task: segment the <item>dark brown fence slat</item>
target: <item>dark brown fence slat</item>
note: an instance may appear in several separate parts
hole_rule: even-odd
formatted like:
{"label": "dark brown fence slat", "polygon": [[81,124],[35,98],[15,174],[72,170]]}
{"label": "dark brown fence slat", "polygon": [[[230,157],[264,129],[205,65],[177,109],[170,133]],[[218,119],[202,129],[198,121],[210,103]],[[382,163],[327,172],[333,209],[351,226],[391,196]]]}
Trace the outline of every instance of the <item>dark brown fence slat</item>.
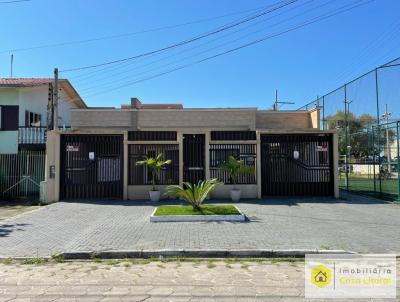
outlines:
{"label": "dark brown fence slat", "polygon": [[176,141],[177,139],[177,132],[175,131],[128,131],[128,140],[133,141]]}
{"label": "dark brown fence slat", "polygon": [[234,141],[235,140],[256,140],[256,132],[254,131],[211,131],[211,140],[226,140],[226,141],[230,140]]}
{"label": "dark brown fence slat", "polygon": [[[334,192],[333,181],[333,160],[332,135],[261,135],[262,194],[267,195],[296,196],[294,195],[319,196],[332,196]],[[298,159],[294,154],[298,154]]]}
{"label": "dark brown fence slat", "polygon": [[[229,156],[232,156],[239,160],[243,160],[245,164],[249,166],[254,167],[254,172],[256,169],[256,144],[210,144],[209,148],[210,158],[210,178],[216,178],[226,184],[232,184],[233,182],[227,173],[220,169],[220,166],[227,160]],[[237,184],[256,184],[256,173],[252,174],[243,174],[238,177]]]}
{"label": "dark brown fence slat", "polygon": [[161,169],[156,183],[162,185],[175,184],[179,183],[179,144],[133,144],[128,146],[128,185],[151,185],[151,176],[145,166],[140,166],[136,165],[137,162],[143,160],[147,157],[154,157],[161,153],[164,160],[171,160],[171,164]]}
{"label": "dark brown fence slat", "polygon": [[[60,190],[62,199],[81,198],[122,198],[123,190],[123,135],[61,135],[61,167]],[[90,158],[90,153],[94,153],[94,158]]]}

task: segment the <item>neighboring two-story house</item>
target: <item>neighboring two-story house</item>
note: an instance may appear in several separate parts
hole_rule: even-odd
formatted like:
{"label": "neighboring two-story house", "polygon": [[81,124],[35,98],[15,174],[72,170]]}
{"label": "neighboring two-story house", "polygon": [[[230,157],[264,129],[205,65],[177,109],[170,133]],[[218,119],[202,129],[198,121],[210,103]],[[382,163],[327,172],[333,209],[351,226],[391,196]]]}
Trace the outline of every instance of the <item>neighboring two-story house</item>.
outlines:
{"label": "neighboring two-story house", "polygon": [[[46,131],[52,128],[52,99],[53,79],[49,78],[0,78],[0,154],[14,154],[21,150],[45,150],[45,143]],[[65,79],[59,79],[59,101],[58,105],[59,125],[60,128],[67,127],[71,125],[70,109],[85,109],[86,105],[69,81]]]}

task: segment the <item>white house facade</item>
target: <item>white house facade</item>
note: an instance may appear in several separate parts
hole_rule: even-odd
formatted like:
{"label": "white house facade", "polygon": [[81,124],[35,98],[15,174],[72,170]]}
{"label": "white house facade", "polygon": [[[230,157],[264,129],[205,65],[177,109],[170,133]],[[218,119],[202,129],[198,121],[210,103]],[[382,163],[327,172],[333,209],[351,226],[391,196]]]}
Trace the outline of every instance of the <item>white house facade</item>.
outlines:
{"label": "white house facade", "polygon": [[[0,154],[14,154],[21,150],[25,149],[36,150],[45,149],[45,137],[47,129],[52,129],[52,113],[51,109],[53,80],[48,78],[0,78]],[[68,80],[63,79],[59,81],[59,101],[58,105],[59,127],[69,127],[71,124],[71,109],[87,108],[79,95]]]}

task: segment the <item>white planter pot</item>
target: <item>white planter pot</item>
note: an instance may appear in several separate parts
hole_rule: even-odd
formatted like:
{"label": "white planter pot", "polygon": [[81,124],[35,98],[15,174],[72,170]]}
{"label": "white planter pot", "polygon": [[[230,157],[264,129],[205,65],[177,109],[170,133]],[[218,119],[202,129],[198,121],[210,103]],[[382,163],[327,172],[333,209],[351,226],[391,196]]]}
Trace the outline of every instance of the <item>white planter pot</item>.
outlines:
{"label": "white planter pot", "polygon": [[239,189],[233,189],[233,191],[232,189],[230,193],[231,199],[232,201],[236,202],[240,201],[241,195],[241,190]]}
{"label": "white planter pot", "polygon": [[160,191],[149,191],[150,200],[154,202],[158,202],[160,199]]}

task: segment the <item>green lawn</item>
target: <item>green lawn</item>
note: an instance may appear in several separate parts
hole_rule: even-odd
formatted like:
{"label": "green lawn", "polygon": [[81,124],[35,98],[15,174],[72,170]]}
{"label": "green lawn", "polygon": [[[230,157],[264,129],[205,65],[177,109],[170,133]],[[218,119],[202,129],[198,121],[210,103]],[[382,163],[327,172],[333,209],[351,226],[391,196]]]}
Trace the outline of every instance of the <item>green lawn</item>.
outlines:
{"label": "green lawn", "polygon": [[157,216],[185,215],[240,215],[240,213],[234,206],[230,205],[202,205],[200,210],[194,211],[191,205],[185,206],[173,206],[166,205],[162,206],[159,206],[156,211],[154,215]]}
{"label": "green lawn", "polygon": [[[399,190],[399,184],[397,179],[393,179],[381,180],[381,184],[378,178],[375,181],[375,188],[374,187],[374,179],[372,178],[351,176],[349,179],[349,191],[360,192],[370,194],[375,193],[374,188],[376,190],[376,194],[380,192],[380,185],[382,190],[382,194],[386,195],[391,198],[398,200],[400,199]],[[345,177],[341,177],[339,182],[340,188],[346,188]]]}

